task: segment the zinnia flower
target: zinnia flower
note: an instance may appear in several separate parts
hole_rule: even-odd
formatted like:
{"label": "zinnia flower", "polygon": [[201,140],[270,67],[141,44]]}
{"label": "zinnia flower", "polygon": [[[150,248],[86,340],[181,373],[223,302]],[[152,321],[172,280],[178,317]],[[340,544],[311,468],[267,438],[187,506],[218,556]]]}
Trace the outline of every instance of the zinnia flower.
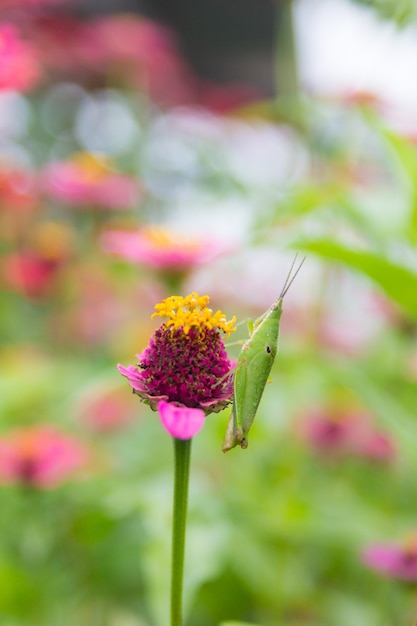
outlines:
{"label": "zinnia flower", "polygon": [[125,175],[119,174],[112,170],[108,159],[88,153],[81,152],[76,154],[69,160],[52,163],[47,169],[44,176],[44,188],[47,193],[59,200],[77,206],[89,206],[113,209],[126,209],[135,205],[139,198],[139,189],[137,181],[132,177]]}
{"label": "zinnia flower", "polygon": [[326,410],[316,410],[306,415],[299,425],[301,437],[317,452],[321,455],[326,452],[329,456],[353,456],[381,462],[393,460],[395,453],[394,443],[390,437],[375,427],[370,416],[366,413],[361,411],[339,411],[331,408]]}
{"label": "zinnia flower", "polygon": [[417,580],[417,537],[415,533],[403,544],[396,545],[394,544],[374,544],[365,549],[362,556],[363,562],[370,568],[388,576],[389,577],[406,581],[413,581]]}
{"label": "zinnia flower", "polygon": [[101,240],[103,248],[107,252],[113,253],[131,262],[141,263],[154,269],[176,272],[183,272],[196,266],[211,261],[227,251],[226,247],[207,239],[203,240],[184,236],[166,229],[153,226],[134,231],[111,230],[104,233]]}
{"label": "zinnia flower", "polygon": [[40,426],[42,427],[29,427],[16,430],[0,438],[0,481],[7,483],[16,483],[41,488],[48,488],[56,486],[71,475],[75,471],[85,464],[88,456],[86,448],[76,440],[59,432],[51,427]]}
{"label": "zinnia flower", "polygon": [[138,356],[138,366],[129,365],[127,368],[119,364],[118,369],[128,380],[135,393],[154,410],[158,409],[164,427],[173,437],[188,439],[195,435],[203,425],[205,416],[210,413],[219,411],[229,404],[233,394],[233,386],[232,365],[226,352],[221,336],[220,331],[224,332],[227,336],[234,331],[235,317],[229,322],[220,310],[215,313],[207,307],[209,300],[209,296],[200,296],[195,292],[183,298],[179,296],[171,296],[155,306],[156,312],[152,317],[158,316],[168,319],[154,333],[147,348]]}

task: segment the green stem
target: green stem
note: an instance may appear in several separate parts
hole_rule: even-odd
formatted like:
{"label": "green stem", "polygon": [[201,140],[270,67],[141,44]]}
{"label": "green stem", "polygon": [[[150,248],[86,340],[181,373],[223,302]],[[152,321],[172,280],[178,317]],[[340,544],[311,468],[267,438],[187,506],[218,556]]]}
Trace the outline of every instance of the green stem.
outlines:
{"label": "green stem", "polygon": [[278,15],[279,22],[277,32],[275,58],[275,66],[278,102],[282,102],[285,105],[293,105],[297,102],[299,95],[299,85],[297,59],[294,28],[293,5],[293,0],[281,0]]}
{"label": "green stem", "polygon": [[174,477],[173,520],[172,545],[171,601],[171,626],[183,626],[182,607],[183,582],[185,547],[186,521],[187,515],[188,493],[190,459],[191,447],[191,439],[186,440],[174,439],[175,470]]}

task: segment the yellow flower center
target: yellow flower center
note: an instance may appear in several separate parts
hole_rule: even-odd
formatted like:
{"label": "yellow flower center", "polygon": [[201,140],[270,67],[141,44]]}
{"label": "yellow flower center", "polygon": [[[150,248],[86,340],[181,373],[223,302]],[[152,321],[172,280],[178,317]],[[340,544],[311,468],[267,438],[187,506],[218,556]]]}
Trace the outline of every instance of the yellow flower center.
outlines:
{"label": "yellow flower center", "polygon": [[229,322],[223,313],[219,310],[215,313],[207,307],[210,299],[209,296],[200,296],[198,293],[194,292],[184,298],[180,296],[171,296],[163,300],[162,302],[155,305],[156,312],[151,317],[164,317],[169,318],[165,325],[174,329],[181,328],[185,335],[189,333],[190,328],[196,328],[200,330],[204,328],[210,329],[215,328],[221,329],[228,336],[237,329],[234,327],[236,320],[235,315]]}
{"label": "yellow flower center", "polygon": [[408,534],[403,542],[403,548],[405,553],[412,555],[417,553],[417,531],[415,531]]}
{"label": "yellow flower center", "polygon": [[199,242],[192,241],[175,233],[160,227],[149,227],[142,230],[142,232],[146,238],[155,248],[162,249],[185,248],[189,250],[196,250],[200,246]]}
{"label": "yellow flower center", "polygon": [[73,155],[71,161],[82,173],[86,180],[93,182],[97,180],[97,181],[103,178],[111,172],[109,160],[104,157],[99,157],[91,153],[85,152],[78,152]]}
{"label": "yellow flower center", "polygon": [[37,455],[39,451],[39,438],[37,434],[30,430],[26,432],[19,432],[15,435],[16,449],[21,458],[28,461],[36,459]]}

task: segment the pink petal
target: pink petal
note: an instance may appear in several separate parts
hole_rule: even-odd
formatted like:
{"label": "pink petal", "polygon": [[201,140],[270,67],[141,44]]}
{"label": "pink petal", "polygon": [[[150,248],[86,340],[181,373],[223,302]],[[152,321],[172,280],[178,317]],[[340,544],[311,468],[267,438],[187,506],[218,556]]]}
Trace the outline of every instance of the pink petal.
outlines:
{"label": "pink petal", "polygon": [[394,578],[405,580],[417,580],[417,555],[415,550],[407,551],[404,547],[393,545],[382,545],[378,544],[369,547],[365,550],[362,556],[363,562],[371,568]]}
{"label": "pink petal", "polygon": [[198,433],[204,425],[205,413],[200,409],[186,407],[175,403],[171,403],[161,400],[158,404],[158,410],[164,429],[173,437],[180,439],[190,439]]}
{"label": "pink petal", "polygon": [[132,388],[139,391],[144,391],[143,381],[141,372],[133,365],[129,365],[127,368],[120,364],[118,364],[117,368],[121,374],[127,378]]}
{"label": "pink petal", "polygon": [[376,544],[378,545],[373,545],[364,550],[362,557],[364,563],[373,569],[382,572],[391,572],[395,567],[397,559],[397,548],[390,546],[382,545]]}

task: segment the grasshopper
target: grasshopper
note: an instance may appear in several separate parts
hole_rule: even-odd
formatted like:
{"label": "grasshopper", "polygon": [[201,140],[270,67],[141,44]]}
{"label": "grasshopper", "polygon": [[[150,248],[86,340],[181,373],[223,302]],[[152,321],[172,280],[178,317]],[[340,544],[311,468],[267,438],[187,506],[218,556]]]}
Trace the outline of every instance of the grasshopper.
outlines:
{"label": "grasshopper", "polygon": [[295,256],[280,295],[267,311],[254,321],[248,324],[250,336],[244,343],[237,360],[234,376],[234,392],[233,405],[222,447],[224,453],[239,444],[242,448],[247,448],[248,444],[247,436],[255,417],[262,396],[278,351],[279,328],[284,298],[305,260],[303,259],[293,274],[293,271],[297,256]]}

